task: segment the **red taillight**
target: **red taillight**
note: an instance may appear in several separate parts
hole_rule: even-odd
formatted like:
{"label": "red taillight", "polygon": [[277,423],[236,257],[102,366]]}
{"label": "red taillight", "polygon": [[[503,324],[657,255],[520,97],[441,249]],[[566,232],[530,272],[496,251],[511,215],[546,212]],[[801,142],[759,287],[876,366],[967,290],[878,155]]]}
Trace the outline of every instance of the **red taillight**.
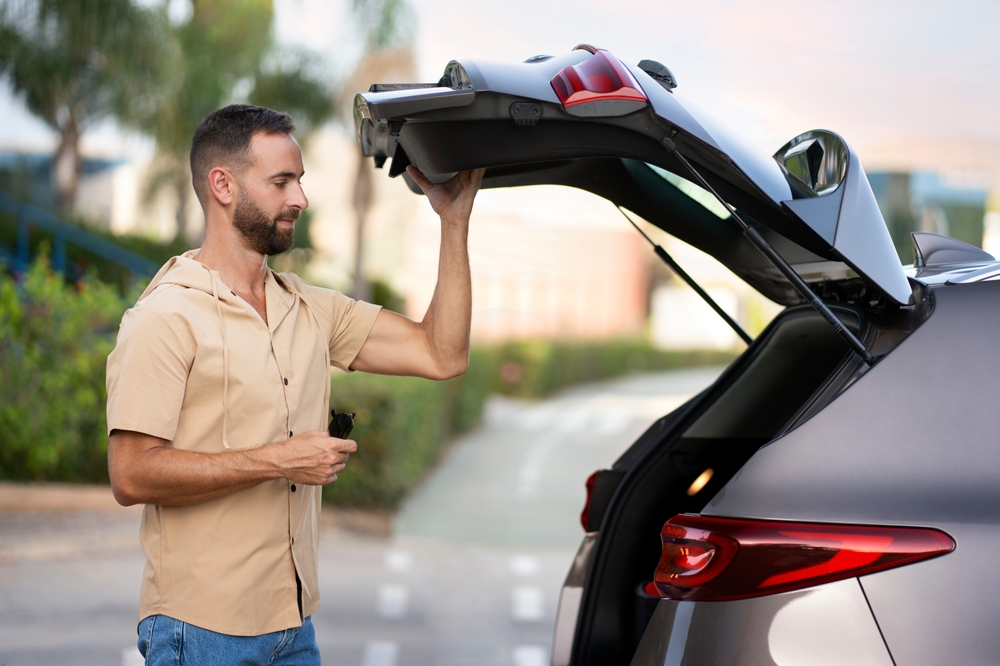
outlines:
{"label": "red taillight", "polygon": [[936,529],[887,526],[870,526],[740,519],[681,514],[668,521],[661,532],[662,552],[653,583],[661,596],[686,600],[734,600],[774,594],[868,574],[944,554],[954,549],[955,543],[950,536]]}
{"label": "red taillight", "polygon": [[586,481],[586,490],[587,494],[585,504],[581,512],[580,517],[581,524],[585,532],[589,532],[589,522],[591,502],[594,488],[598,477],[603,470],[598,470],[591,474]]}
{"label": "red taillight", "polygon": [[555,75],[550,83],[565,108],[594,101],[614,101],[646,103],[648,99],[633,76],[624,65],[606,50],[600,49],[592,49],[593,55],[577,65],[567,66]]}

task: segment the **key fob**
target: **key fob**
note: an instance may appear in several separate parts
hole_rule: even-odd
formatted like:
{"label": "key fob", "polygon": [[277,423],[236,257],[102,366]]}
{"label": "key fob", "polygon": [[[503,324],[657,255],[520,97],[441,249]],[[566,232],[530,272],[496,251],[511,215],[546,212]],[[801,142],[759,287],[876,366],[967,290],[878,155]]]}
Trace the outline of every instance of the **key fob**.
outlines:
{"label": "key fob", "polygon": [[345,439],[349,436],[354,426],[354,419],[355,413],[337,413],[335,409],[331,409],[331,421],[328,428],[329,434],[333,437]]}

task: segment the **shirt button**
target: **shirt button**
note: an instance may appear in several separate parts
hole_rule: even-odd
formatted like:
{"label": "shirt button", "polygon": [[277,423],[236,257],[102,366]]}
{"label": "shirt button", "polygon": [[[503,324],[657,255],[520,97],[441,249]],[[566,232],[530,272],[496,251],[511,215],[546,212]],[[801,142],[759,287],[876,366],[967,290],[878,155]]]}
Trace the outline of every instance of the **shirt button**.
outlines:
{"label": "shirt button", "polygon": [[294,484],[292,484],[290,488],[291,492],[296,492],[296,485]]}
{"label": "shirt button", "polygon": [[293,436],[293,432],[291,431],[289,431],[289,437],[292,437]]}
{"label": "shirt button", "polygon": [[295,539],[293,537],[291,540],[292,545],[296,544],[295,543]]}
{"label": "shirt button", "polygon": [[284,378],[283,380],[285,385],[287,386],[288,384],[289,383],[287,378]]}

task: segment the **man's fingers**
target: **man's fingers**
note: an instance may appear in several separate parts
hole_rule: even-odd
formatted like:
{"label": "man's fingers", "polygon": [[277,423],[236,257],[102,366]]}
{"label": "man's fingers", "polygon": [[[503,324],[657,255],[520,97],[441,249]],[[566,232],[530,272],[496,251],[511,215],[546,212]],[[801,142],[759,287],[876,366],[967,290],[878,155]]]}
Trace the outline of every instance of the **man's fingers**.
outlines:
{"label": "man's fingers", "polygon": [[353,453],[357,451],[357,443],[353,440],[349,440],[334,438],[331,437],[332,441],[328,443],[329,450],[335,452]]}
{"label": "man's fingers", "polygon": [[408,165],[405,170],[418,185],[424,193],[426,195],[429,189],[434,188],[434,183],[427,179],[422,172],[412,165]]}
{"label": "man's fingers", "polygon": [[479,169],[475,169],[470,172],[471,178],[471,182],[476,190],[480,188],[483,180],[486,169],[484,167]]}

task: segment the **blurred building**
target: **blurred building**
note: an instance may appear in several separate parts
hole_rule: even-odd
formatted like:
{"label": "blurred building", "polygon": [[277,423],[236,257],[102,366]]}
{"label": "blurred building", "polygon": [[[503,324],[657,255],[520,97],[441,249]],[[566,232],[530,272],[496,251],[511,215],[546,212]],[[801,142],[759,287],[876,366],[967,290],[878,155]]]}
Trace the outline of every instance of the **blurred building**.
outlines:
{"label": "blurred building", "polygon": [[[472,335],[478,342],[496,342],[509,339],[540,338],[583,338],[639,337],[645,333],[650,275],[648,257],[639,235],[621,224],[603,226],[573,225],[573,215],[541,225],[533,220],[538,211],[512,207],[505,211],[493,204],[473,213],[469,245],[473,279],[474,308]],[[407,307],[410,317],[421,318],[431,298],[436,278],[440,221],[423,206],[409,226],[407,249]],[[540,189],[532,195],[595,199],[593,204],[603,209],[596,197],[553,187]],[[493,198],[512,200],[521,199],[519,192],[487,192],[480,193],[480,202]],[[608,204],[606,212],[609,223],[616,224],[621,216]]]}
{"label": "blurred building", "polygon": [[987,172],[975,171],[874,171],[868,173],[869,180],[901,261],[906,265],[913,262],[913,249],[910,233],[916,231],[931,232],[948,236],[979,247],[984,247],[985,218],[987,210],[989,179]]}
{"label": "blurred building", "polygon": [[[150,200],[146,195],[153,165],[149,159],[130,159],[120,156],[88,156],[83,158],[75,214],[89,225],[98,229],[120,234],[138,234],[162,240],[172,239],[176,231],[175,206],[169,193],[162,192]],[[0,151],[0,189],[20,199],[47,210],[56,211],[55,190],[51,175],[52,155],[48,153],[34,152]],[[199,234],[202,227],[200,209],[189,211],[189,218],[199,220],[194,231]]]}

